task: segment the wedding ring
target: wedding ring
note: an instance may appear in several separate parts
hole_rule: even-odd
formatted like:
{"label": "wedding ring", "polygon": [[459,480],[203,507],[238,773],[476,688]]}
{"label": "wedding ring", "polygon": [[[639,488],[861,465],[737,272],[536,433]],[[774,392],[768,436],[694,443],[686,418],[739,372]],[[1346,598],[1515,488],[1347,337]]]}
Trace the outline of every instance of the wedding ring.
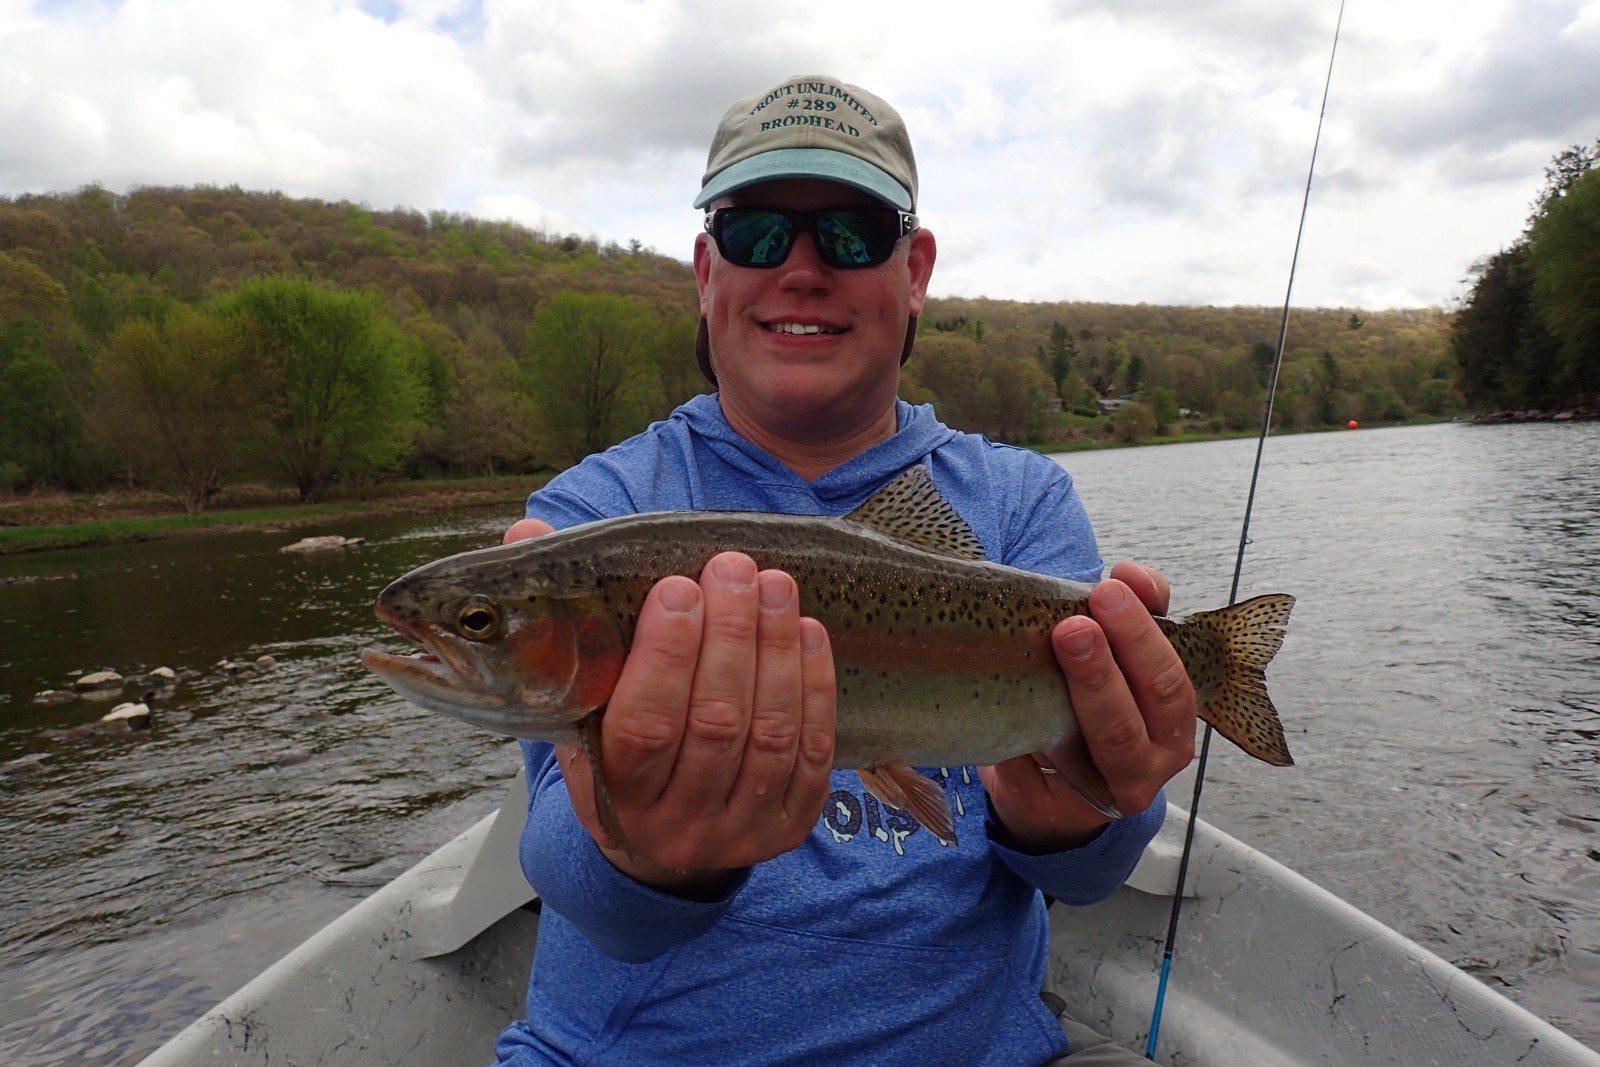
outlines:
{"label": "wedding ring", "polygon": [[1040,765],[1039,768],[1040,773],[1044,775],[1056,776],[1060,773],[1054,768]]}

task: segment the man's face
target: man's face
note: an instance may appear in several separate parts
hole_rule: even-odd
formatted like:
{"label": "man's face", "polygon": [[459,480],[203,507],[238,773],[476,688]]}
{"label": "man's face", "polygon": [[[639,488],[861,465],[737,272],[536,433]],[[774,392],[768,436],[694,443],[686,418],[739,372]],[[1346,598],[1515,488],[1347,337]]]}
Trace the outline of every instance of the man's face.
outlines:
{"label": "man's face", "polygon": [[[694,250],[702,313],[706,318],[723,408],[734,427],[746,433],[752,424],[791,440],[825,440],[889,418],[898,387],[900,362],[909,314],[920,314],[936,251],[932,234],[922,229],[901,239],[889,261],[874,267],[838,270],[823,263],[810,233],[799,235],[785,262],[774,268],[739,267],[723,259],[706,233],[699,236]],[[868,194],[834,182],[788,179],[744,188],[714,206],[767,206],[806,211],[851,206],[883,206]],[[819,332],[798,332],[797,327],[814,327]]]}

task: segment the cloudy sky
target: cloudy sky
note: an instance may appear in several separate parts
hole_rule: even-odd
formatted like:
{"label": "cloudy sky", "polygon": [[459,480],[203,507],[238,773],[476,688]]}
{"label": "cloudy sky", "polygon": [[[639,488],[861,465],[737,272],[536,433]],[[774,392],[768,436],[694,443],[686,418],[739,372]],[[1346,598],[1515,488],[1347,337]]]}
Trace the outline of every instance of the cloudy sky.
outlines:
{"label": "cloudy sky", "polygon": [[[907,118],[919,158],[922,218],[940,239],[934,293],[1007,299],[1265,305],[1281,303],[1338,7],[1337,0],[1005,0],[763,4],[713,0],[0,0],[0,195],[62,191],[97,182],[118,193],[139,185],[221,184],[386,207],[457,211],[652,248],[686,259],[700,219],[691,207],[712,129],[727,103],[794,73],[831,73],[886,97]],[[1551,154],[1600,137],[1600,0],[1348,0],[1295,293],[1297,306],[1451,306],[1470,262],[1516,238]]]}

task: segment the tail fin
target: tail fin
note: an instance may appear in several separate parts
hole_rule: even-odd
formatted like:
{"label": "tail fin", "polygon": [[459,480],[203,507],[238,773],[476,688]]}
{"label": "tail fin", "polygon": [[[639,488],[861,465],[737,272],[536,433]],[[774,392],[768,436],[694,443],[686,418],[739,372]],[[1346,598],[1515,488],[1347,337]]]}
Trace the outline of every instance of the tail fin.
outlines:
{"label": "tail fin", "polygon": [[1281,646],[1295,597],[1286,594],[1266,594],[1217,610],[1194,613],[1168,634],[1183,659],[1196,686],[1200,717],[1245,752],[1274,766],[1293,765],[1279,716],[1266,690],[1264,670]]}

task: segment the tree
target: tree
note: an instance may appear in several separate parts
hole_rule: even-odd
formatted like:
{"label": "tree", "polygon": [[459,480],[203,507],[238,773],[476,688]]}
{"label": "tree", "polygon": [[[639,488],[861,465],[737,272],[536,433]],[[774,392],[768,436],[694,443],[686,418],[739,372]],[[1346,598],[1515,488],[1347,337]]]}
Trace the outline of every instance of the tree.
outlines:
{"label": "tree", "polygon": [[1544,214],[1530,228],[1527,259],[1534,274],[1533,289],[1534,300],[1551,334],[1559,341],[1559,357],[1551,373],[1550,389],[1556,396],[1588,399],[1600,396],[1600,171],[1591,171],[1575,179],[1562,196],[1547,203]]}
{"label": "tree", "polygon": [[177,484],[184,493],[186,511],[197,514],[223,485],[225,476],[240,465],[248,439],[250,402],[247,390],[247,368],[233,332],[220,320],[184,305],[175,306],[160,323],[136,318],[115,330],[95,370],[102,389],[101,406],[114,416],[102,422],[109,443],[129,456],[130,463]]}
{"label": "tree", "polygon": [[694,316],[679,315],[668,319],[660,328],[654,352],[654,361],[659,371],[665,407],[672,408],[707,390],[708,384],[698,366],[695,353],[695,345],[698,321]]}
{"label": "tree", "polygon": [[636,299],[608,294],[568,292],[558,293],[540,307],[529,330],[525,352],[525,369],[538,419],[537,438],[542,456],[558,464],[571,464],[643,429],[663,406],[660,376],[651,356],[658,342],[659,324],[646,304]]}
{"label": "tree", "polygon": [[1553,375],[1560,345],[1534,302],[1534,271],[1529,261],[1528,244],[1520,242],[1473,265],[1476,278],[1471,292],[1454,319],[1450,345],[1460,370],[1460,387],[1469,404],[1480,409],[1499,406],[1531,406],[1553,401]]}
{"label": "tree", "polygon": [[[480,324],[470,327],[465,344],[437,323],[429,323],[429,330],[439,332],[434,344],[443,352],[449,368],[449,394],[437,430],[433,448],[451,467],[460,464],[493,476],[497,464],[525,465],[533,451],[531,403],[521,388],[521,369],[494,331]],[[420,329],[408,319],[408,329]]]}
{"label": "tree", "polygon": [[1320,357],[1320,372],[1316,393],[1316,419],[1320,425],[1333,425],[1339,421],[1338,398],[1343,385],[1342,376],[1337,359],[1331,351],[1325,350]]}
{"label": "tree", "polygon": [[1546,215],[1550,206],[1566,195],[1567,191],[1582,177],[1600,163],[1600,138],[1594,146],[1574,144],[1551,158],[1551,164],[1544,169],[1545,185],[1536,196],[1528,221],[1530,228]]}
{"label": "tree", "polygon": [[1263,341],[1258,341],[1252,347],[1250,359],[1255,375],[1255,381],[1265,389],[1270,383],[1273,365],[1276,361],[1277,351],[1274,345]]}
{"label": "tree", "polygon": [[68,474],[80,437],[80,419],[59,368],[45,351],[45,332],[30,318],[19,318],[0,326],[0,467],[6,468],[8,483],[42,484],[61,483]]}
{"label": "tree", "polygon": [[252,387],[259,397],[255,422],[264,456],[298,489],[301,501],[312,502],[338,478],[375,475],[392,467],[411,445],[422,402],[422,388],[414,369],[417,342],[401,331],[374,297],[321,286],[306,279],[263,278],[245,284],[217,308],[232,324],[245,357],[257,368]]}
{"label": "tree", "polygon": [[1123,405],[1112,415],[1110,429],[1114,436],[1123,441],[1133,443],[1153,433],[1156,428],[1156,421],[1149,405],[1141,403],[1128,403]]}
{"label": "tree", "polygon": [[1600,253],[1600,178],[1594,177],[1600,146],[1593,148],[1576,144],[1553,157],[1545,172],[1545,185],[1536,198],[1526,234],[1512,246],[1475,263],[1469,276],[1473,288],[1454,318],[1450,347],[1458,366],[1460,391],[1471,406],[1549,406],[1600,396]]}
{"label": "tree", "polygon": [[1152,410],[1154,425],[1154,432],[1158,435],[1166,435],[1179,417],[1180,411],[1175,395],[1172,390],[1163,386],[1157,386],[1152,391]]}

